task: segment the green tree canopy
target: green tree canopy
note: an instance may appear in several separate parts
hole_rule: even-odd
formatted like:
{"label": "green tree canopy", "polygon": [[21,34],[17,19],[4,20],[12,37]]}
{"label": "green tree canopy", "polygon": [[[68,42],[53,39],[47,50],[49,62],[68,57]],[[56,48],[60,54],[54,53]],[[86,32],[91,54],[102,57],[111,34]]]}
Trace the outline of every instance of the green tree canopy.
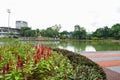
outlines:
{"label": "green tree canopy", "polygon": [[112,37],[113,35],[115,39],[120,39],[120,24],[116,24],[114,25],[113,25],[111,29],[112,29]]}
{"label": "green tree canopy", "polygon": [[94,37],[102,38],[107,39],[105,38],[111,37],[111,29],[106,26],[103,28],[98,28],[93,34]]}
{"label": "green tree canopy", "polygon": [[59,37],[59,30],[61,29],[61,25],[54,25],[56,26],[48,27],[45,31],[44,29],[40,31],[41,36],[48,37],[56,38]]}
{"label": "green tree canopy", "polygon": [[86,37],[86,30],[82,27],[78,26],[80,25],[75,25],[74,28],[73,37],[77,39],[85,39]]}
{"label": "green tree canopy", "polygon": [[30,29],[31,31],[31,28],[27,27],[21,27],[21,28],[20,32],[21,36],[25,36],[23,37],[28,36],[29,32]]}

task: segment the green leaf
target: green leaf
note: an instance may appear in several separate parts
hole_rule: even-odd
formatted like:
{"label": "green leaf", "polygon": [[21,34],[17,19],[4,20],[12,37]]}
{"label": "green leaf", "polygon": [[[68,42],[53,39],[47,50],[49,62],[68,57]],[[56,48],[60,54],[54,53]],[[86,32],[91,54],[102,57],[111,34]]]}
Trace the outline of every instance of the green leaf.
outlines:
{"label": "green leaf", "polygon": [[15,80],[19,80],[21,79],[17,76],[15,76]]}
{"label": "green leaf", "polygon": [[0,75],[0,79],[4,78],[2,77],[4,76]]}

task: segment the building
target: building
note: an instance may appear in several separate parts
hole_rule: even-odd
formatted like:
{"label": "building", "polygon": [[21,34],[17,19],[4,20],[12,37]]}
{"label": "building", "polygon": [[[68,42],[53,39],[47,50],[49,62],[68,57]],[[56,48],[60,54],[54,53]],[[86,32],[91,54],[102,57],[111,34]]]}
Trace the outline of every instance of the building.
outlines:
{"label": "building", "polygon": [[21,27],[28,27],[28,23],[25,21],[16,21],[16,27],[17,29],[21,29]]}
{"label": "building", "polygon": [[20,35],[20,31],[21,27],[28,27],[28,23],[25,21],[16,21],[16,28],[4,27],[0,27],[0,38],[3,37],[8,37],[11,33],[16,36],[19,36]]}
{"label": "building", "polygon": [[0,37],[8,37],[10,34],[11,33],[16,36],[19,36],[20,32],[20,29],[7,27],[0,27]]}

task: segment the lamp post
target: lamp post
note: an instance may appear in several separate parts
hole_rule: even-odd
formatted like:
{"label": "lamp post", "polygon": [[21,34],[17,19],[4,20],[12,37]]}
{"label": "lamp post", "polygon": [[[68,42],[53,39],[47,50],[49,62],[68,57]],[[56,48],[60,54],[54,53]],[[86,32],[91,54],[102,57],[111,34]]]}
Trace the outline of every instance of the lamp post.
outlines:
{"label": "lamp post", "polygon": [[7,9],[8,17],[8,27],[10,27],[10,13],[11,13],[10,9]]}

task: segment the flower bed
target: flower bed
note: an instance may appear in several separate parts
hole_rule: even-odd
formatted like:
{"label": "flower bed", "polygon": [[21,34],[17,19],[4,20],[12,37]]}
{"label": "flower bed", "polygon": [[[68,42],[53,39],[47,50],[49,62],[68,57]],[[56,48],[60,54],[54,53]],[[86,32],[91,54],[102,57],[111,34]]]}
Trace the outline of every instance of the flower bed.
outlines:
{"label": "flower bed", "polygon": [[106,80],[106,76],[104,72],[101,67],[100,67],[96,64],[90,60],[85,57],[66,50],[60,49],[52,49],[49,47],[43,45],[39,45],[33,46],[29,44],[24,44],[16,42],[11,42],[9,45],[7,44],[2,45],[4,46],[0,46],[0,80]]}
{"label": "flower bed", "polygon": [[0,80],[58,80],[62,79],[62,80],[66,79],[70,79],[71,73],[73,69],[71,64],[69,60],[61,54],[59,54],[55,52],[50,48],[46,46],[40,45],[36,45],[34,48],[32,45],[19,43],[15,43],[11,45],[7,45],[5,44],[4,46],[0,46]]}
{"label": "flower bed", "polygon": [[73,73],[74,75],[73,80],[106,80],[106,75],[102,68],[98,65],[89,59],[84,56],[83,56],[79,54],[74,53],[70,51],[62,49],[57,49],[59,48],[53,50],[58,52],[56,53],[61,53],[69,59],[71,64],[72,64],[73,68]]}

